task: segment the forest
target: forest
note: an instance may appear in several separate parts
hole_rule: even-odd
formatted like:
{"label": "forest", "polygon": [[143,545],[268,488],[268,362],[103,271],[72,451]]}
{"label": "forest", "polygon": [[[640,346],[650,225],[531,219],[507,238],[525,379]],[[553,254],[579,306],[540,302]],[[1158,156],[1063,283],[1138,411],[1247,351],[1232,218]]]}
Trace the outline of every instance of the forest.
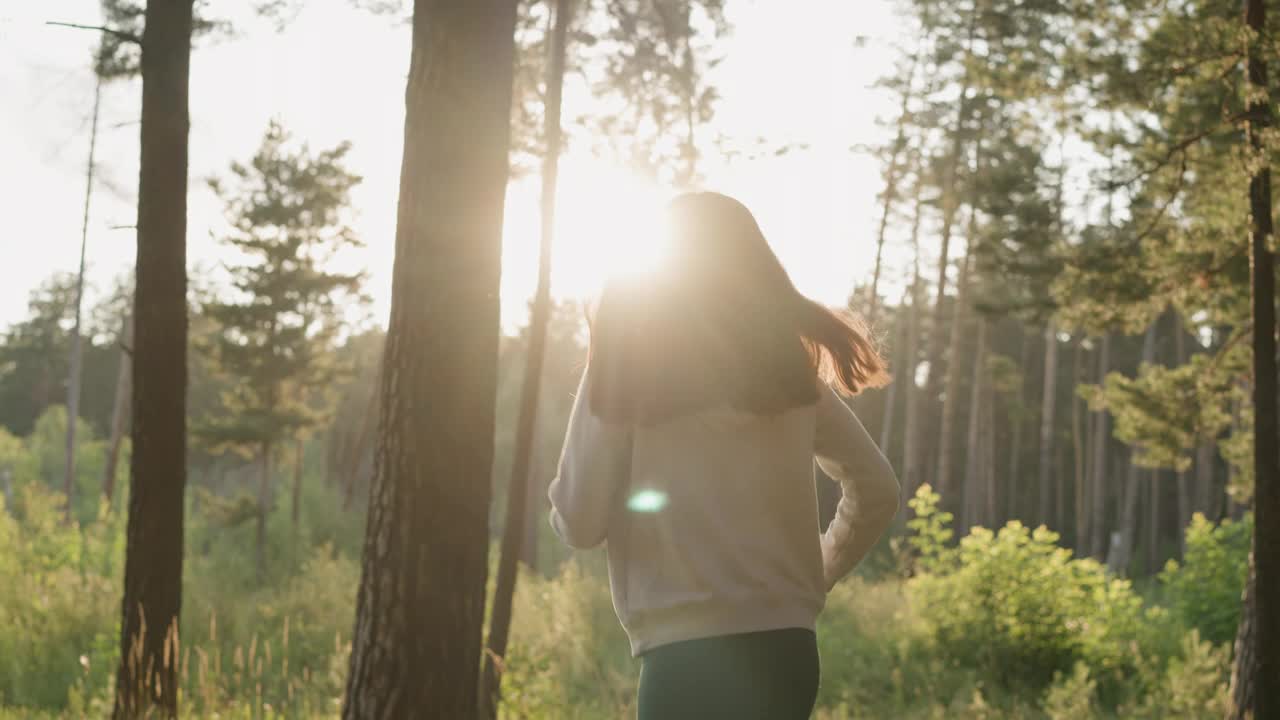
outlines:
{"label": "forest", "polygon": [[[252,21],[281,37],[308,31],[302,0],[108,0],[75,4],[75,17],[29,15],[93,46],[78,62],[95,87],[78,185],[64,189],[85,207],[78,262],[50,258],[0,330],[0,718],[634,718],[638,668],[613,611],[603,550],[572,552],[551,531],[547,495],[586,358],[591,294],[557,288],[581,264],[594,276],[635,232],[587,230],[588,261],[556,237],[585,196],[567,181],[571,152],[602,159],[661,195],[730,185],[736,162],[810,153],[806,136],[729,137],[720,113],[753,83],[729,81],[720,64],[763,0],[348,0],[350,9],[403,35],[392,163],[398,207],[382,204],[385,239],[361,233],[359,144],[315,139],[277,118],[259,128],[254,150],[218,158],[212,175],[191,172],[209,130],[198,129],[199,57]],[[828,597],[816,631],[823,665],[815,718],[1280,718],[1280,441],[1271,159],[1280,155],[1273,117],[1280,17],[1261,0],[883,0],[897,35],[871,39],[856,25],[824,30],[852,48],[876,45],[875,84],[853,88],[838,66],[793,82],[882,100],[872,133],[836,128],[838,142],[875,171],[847,202],[870,215],[811,220],[859,260],[834,292],[872,327],[895,380],[849,401],[898,473],[903,505],[887,537]],[[84,244],[109,165],[95,158],[123,135],[98,118],[101,93],[129,88],[139,158],[125,274],[87,277]],[[531,200],[528,262],[514,268],[508,248],[516,182]],[[217,207],[216,262],[194,261],[196,197]],[[378,242],[395,251],[387,275],[350,259]],[[823,524],[831,520],[839,490],[819,472],[813,488]],[[780,256],[823,265],[822,245],[791,250],[764,227]],[[771,177],[767,195],[825,178]],[[505,278],[516,272],[537,279],[513,298]],[[783,52],[806,37],[770,38]]]}

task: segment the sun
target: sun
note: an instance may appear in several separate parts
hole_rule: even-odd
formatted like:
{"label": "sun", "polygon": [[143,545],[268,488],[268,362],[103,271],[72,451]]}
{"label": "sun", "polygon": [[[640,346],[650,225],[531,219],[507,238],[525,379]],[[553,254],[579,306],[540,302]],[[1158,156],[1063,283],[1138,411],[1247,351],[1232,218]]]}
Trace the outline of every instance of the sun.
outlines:
{"label": "sun", "polygon": [[565,293],[581,298],[592,297],[610,276],[657,271],[666,255],[665,205],[671,193],[658,185],[634,173],[599,163],[568,163],[562,172],[557,213],[557,234],[553,258],[553,280]]}
{"label": "sun", "polygon": [[[667,252],[666,204],[676,192],[628,170],[592,157],[569,156],[562,159],[557,192],[556,228],[552,253],[552,295],[558,300],[589,302],[596,298],[610,276],[661,271]],[[509,333],[516,330],[527,320],[528,302],[535,290],[541,225],[539,207],[540,179],[534,174],[512,182],[508,188],[503,230],[502,298],[503,326]]]}

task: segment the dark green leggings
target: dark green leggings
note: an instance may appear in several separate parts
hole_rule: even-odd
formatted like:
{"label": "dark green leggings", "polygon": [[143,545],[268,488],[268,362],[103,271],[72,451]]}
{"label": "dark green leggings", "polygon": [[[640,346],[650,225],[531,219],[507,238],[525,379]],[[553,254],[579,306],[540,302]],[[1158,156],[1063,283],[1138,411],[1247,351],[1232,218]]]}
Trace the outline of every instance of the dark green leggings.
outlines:
{"label": "dark green leggings", "polygon": [[638,696],[638,720],[807,720],[813,708],[819,683],[819,662],[815,633],[804,629],[786,629],[724,636],[680,642],[658,647],[643,654]]}

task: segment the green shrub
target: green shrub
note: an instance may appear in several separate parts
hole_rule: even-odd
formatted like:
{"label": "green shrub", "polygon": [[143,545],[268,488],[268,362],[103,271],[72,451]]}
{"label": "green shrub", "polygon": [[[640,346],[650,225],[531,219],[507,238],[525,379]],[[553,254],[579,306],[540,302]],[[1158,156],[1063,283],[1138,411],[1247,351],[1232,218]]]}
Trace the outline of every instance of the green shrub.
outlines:
{"label": "green shrub", "polygon": [[1109,577],[1102,566],[1092,559],[1077,559],[1056,544],[1059,536],[1043,527],[1033,531],[1013,520],[997,533],[977,526],[954,547],[944,546],[946,517],[937,512],[938,497],[926,484],[911,502],[917,516],[915,527],[926,529],[915,540],[925,569],[909,582],[922,616],[932,629],[937,649],[944,656],[976,668],[981,676],[1003,689],[1039,693],[1060,673],[1069,673],[1078,662],[1085,662],[1100,684],[1122,684],[1134,662],[1133,648],[1140,638],[1145,617],[1141,601],[1127,581]]}
{"label": "green shrub", "polygon": [[1186,531],[1186,550],[1183,564],[1171,560],[1159,575],[1171,614],[1186,627],[1198,629],[1201,637],[1213,644],[1230,643],[1235,636],[1240,615],[1241,599],[1247,575],[1247,564],[1253,525],[1251,514],[1240,522],[1225,520],[1215,526],[1201,514],[1196,513]]}

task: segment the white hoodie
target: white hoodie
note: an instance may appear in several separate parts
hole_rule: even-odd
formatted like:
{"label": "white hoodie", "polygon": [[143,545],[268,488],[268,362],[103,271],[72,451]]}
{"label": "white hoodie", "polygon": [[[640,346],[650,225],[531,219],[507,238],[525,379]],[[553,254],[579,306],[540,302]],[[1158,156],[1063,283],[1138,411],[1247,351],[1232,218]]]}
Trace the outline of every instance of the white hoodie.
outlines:
{"label": "white hoodie", "polygon": [[[818,403],[768,417],[724,408],[712,409],[656,425],[635,427],[604,422],[589,412],[588,384],[585,373],[570,419],[557,477],[550,485],[551,523],[560,537],[573,547],[590,548],[606,540],[613,605],[637,655],[663,644],[713,636],[787,628],[813,629],[828,590],[860,561],[888,527],[899,505],[899,487],[891,467],[850,409],[823,383]],[[813,469],[813,459],[842,486],[843,494],[827,532],[820,535]]]}

